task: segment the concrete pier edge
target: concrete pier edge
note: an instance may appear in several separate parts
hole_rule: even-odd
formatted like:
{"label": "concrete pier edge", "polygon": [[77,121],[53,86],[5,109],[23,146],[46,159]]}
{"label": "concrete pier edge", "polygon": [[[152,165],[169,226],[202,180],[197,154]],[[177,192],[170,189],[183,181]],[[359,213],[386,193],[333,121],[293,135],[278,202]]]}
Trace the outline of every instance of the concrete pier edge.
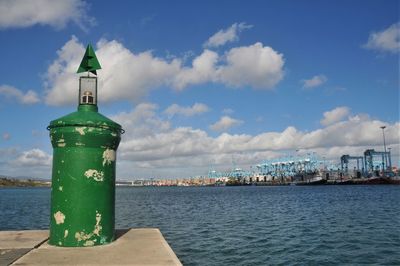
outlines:
{"label": "concrete pier edge", "polygon": [[116,230],[116,240],[108,245],[89,247],[59,247],[51,246],[47,243],[49,236],[49,230],[1,231],[0,232],[0,265],[182,265],[178,258],[165,239],[159,229],[155,228],[140,228],[134,229]]}

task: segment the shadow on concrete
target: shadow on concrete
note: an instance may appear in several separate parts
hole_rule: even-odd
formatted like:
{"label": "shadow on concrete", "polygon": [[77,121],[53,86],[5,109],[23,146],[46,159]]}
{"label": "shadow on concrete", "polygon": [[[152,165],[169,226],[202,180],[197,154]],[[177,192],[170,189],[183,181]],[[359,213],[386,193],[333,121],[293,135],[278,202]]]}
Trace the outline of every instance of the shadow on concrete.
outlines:
{"label": "shadow on concrete", "polygon": [[115,232],[115,237],[114,241],[115,241],[127,233],[130,229],[116,229]]}
{"label": "shadow on concrete", "polygon": [[11,264],[19,258],[26,254],[27,253],[33,249],[31,248],[23,248],[19,249],[0,249],[0,265],[9,265]]}

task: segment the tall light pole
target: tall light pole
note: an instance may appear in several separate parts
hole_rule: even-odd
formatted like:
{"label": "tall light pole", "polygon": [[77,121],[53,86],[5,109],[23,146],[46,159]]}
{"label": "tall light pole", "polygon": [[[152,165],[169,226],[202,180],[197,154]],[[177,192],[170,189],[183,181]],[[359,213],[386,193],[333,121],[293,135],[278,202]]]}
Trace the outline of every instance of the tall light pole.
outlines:
{"label": "tall light pole", "polygon": [[[386,167],[387,165],[387,153],[386,149],[385,136],[384,129],[385,131],[386,126],[381,126],[380,128],[382,129],[383,135],[384,150],[385,154],[384,156],[385,160],[384,160],[385,162]],[[385,171],[385,169],[382,170]]]}

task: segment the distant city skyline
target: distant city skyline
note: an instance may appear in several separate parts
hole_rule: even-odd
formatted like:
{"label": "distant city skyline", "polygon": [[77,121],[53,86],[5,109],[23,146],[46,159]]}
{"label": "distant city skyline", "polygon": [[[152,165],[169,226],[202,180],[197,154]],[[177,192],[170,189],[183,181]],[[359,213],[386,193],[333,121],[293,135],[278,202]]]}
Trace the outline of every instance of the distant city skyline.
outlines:
{"label": "distant city skyline", "polygon": [[122,180],[156,178],[177,178],[206,175],[210,169],[225,170],[235,166],[246,168],[272,158],[314,152],[329,161],[338,162],[342,154],[361,155],[367,149],[383,150],[382,125],[384,129],[386,146],[393,154],[393,165],[399,166],[400,156],[399,62],[400,44],[399,1],[197,1],[90,1],[76,0],[54,1],[49,0],[17,1],[0,1],[0,104],[0,174],[44,178],[51,177],[52,149],[46,128],[52,120],[76,110],[79,76],[76,72],[87,44],[91,42],[102,68],[98,72],[99,84],[98,95],[99,111],[121,124],[126,131],[118,148],[117,179]]}

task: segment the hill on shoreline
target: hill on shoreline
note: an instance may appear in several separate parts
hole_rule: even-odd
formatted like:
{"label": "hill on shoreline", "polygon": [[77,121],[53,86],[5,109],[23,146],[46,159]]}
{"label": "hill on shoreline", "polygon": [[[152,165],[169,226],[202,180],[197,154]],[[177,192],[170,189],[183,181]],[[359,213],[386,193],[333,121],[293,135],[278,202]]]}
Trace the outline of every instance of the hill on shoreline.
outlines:
{"label": "hill on shoreline", "polygon": [[21,179],[8,177],[0,176],[0,187],[50,187],[51,183],[51,182],[46,180],[32,179],[31,178],[25,179]]}

